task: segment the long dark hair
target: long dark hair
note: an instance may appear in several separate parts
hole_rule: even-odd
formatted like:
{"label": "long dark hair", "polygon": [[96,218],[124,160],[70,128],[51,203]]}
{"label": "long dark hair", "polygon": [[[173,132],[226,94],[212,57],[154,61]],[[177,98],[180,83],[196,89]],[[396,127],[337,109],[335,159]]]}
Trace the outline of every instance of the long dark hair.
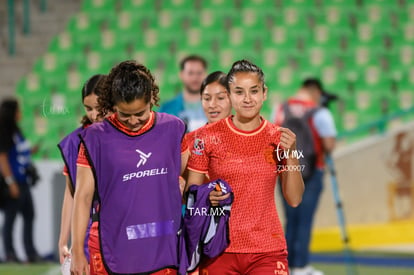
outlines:
{"label": "long dark hair", "polygon": [[211,73],[203,80],[200,90],[200,95],[202,95],[207,85],[208,85],[212,83],[217,82],[222,86],[226,88],[226,89],[228,93],[227,86],[227,76],[224,72],[220,71],[216,71]]}
{"label": "long dark hair", "polygon": [[239,72],[245,72],[256,73],[258,76],[263,85],[263,89],[265,86],[264,74],[261,68],[251,62],[247,60],[240,60],[235,62],[234,62],[230,70],[227,75],[227,85],[226,87],[230,93],[230,91],[229,84],[233,82],[234,75]]}
{"label": "long dark hair", "polygon": [[[100,74],[96,74],[89,78],[83,86],[81,93],[82,99],[82,104],[86,96],[87,97],[92,94],[94,94],[99,97],[101,94],[103,86],[103,82],[105,81],[106,77],[106,75]],[[81,121],[82,126],[84,127],[87,125],[92,124],[92,123],[86,115],[84,115]]]}
{"label": "long dark hair", "polygon": [[16,116],[19,109],[19,105],[17,100],[13,98],[9,98],[2,101],[0,107],[0,132],[2,136],[1,139],[6,145],[5,147],[9,148],[13,146],[13,135],[16,133],[21,133],[20,129],[17,122]]}
{"label": "long dark hair", "polygon": [[159,98],[159,89],[151,72],[143,65],[132,60],[121,62],[121,63],[112,68],[105,82],[101,96],[99,96],[98,100],[100,116],[105,117],[110,112],[114,112],[113,108],[117,103],[122,102],[129,103],[136,99],[144,99],[146,103],[151,103],[151,107],[154,105],[158,106]]}

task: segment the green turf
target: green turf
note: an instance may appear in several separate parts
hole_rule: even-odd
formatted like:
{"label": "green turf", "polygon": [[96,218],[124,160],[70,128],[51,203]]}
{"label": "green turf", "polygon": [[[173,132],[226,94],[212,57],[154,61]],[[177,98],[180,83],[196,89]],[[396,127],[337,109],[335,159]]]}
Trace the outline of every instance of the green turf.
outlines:
{"label": "green turf", "polygon": [[58,265],[49,263],[50,264],[30,264],[32,265],[26,264],[6,264],[2,263],[1,265],[0,263],[0,274],[3,275],[56,275],[60,275],[60,270]]}

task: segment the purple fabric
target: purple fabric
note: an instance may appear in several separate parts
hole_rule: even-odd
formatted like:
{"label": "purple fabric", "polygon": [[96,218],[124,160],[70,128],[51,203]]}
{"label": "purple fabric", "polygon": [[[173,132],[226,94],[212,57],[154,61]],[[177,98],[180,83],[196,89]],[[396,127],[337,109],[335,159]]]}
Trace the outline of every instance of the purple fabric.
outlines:
{"label": "purple fabric", "polygon": [[150,272],[167,267],[178,267],[177,247],[181,216],[181,196],[178,182],[181,166],[181,141],[185,131],[185,126],[183,122],[174,116],[156,112],[156,121],[152,129],[139,136],[130,136],[117,129],[107,119],[100,123],[96,123],[84,130],[81,135],[94,172],[96,190],[98,194],[100,208],[98,213],[99,219],[99,232],[102,254],[105,267],[109,272],[124,274],[129,274]]}
{"label": "purple fabric", "polygon": [[176,233],[175,231],[174,233],[174,222],[175,221],[171,220],[169,221],[159,222],[155,222],[143,224],[133,225],[127,226],[126,230],[127,232],[128,240],[144,238],[159,237]]}
{"label": "purple fabric", "polygon": [[[76,172],[77,170],[76,165],[78,154],[80,144],[81,140],[79,136],[83,129],[82,127],[79,127],[64,138],[62,140],[58,145],[60,151],[65,164],[67,168],[68,174],[73,191],[75,190],[76,182]],[[90,261],[88,245],[89,233],[92,221],[90,220],[88,224],[84,245],[84,253],[89,263]]]}
{"label": "purple fabric", "polygon": [[83,128],[81,127],[75,130],[64,138],[62,140],[58,145],[59,150],[60,149],[62,157],[64,161],[68,171],[70,181],[74,191],[76,183],[76,173],[77,167],[76,165],[78,154],[80,143],[81,141],[79,135],[82,132]]}
{"label": "purple fabric", "polygon": [[[233,201],[233,194],[228,183],[223,180],[219,179],[199,186],[195,185],[190,186],[188,193],[187,205],[184,220],[182,235],[180,241],[180,271],[183,275],[185,271],[192,271],[196,269],[202,257],[214,258],[223,253],[230,243],[229,236],[229,230],[228,225],[230,214],[231,205]],[[210,192],[215,188],[216,184],[220,184],[223,194],[232,193],[226,200],[221,201],[219,207],[212,207],[210,203],[209,196]]]}

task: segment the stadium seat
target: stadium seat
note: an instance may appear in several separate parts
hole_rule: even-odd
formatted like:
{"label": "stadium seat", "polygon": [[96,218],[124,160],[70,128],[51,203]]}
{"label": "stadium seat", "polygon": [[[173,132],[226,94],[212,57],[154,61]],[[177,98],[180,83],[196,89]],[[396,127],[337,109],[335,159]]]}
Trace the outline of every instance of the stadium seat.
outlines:
{"label": "stadium seat", "polygon": [[156,11],[158,9],[157,5],[160,1],[148,0],[122,0],[121,3],[121,10],[133,12],[135,14],[139,14]]}
{"label": "stadium seat", "polygon": [[[341,100],[331,106],[339,131],[351,130],[359,125],[381,117],[384,113],[407,109],[413,104],[412,91],[414,84],[414,22],[414,3],[410,1],[366,0],[248,0],[84,0],[82,4],[81,11],[70,19],[64,31],[52,39],[45,55],[36,62],[30,74],[23,78],[15,88],[27,110],[26,116],[31,117],[29,121],[38,128],[34,139],[48,135],[48,131],[63,132],[74,126],[70,123],[59,128],[46,118],[39,116],[44,98],[50,96],[51,92],[63,94],[70,111],[69,116],[77,123],[83,111],[79,101],[79,92],[86,79],[95,73],[108,73],[111,67],[122,60],[134,59],[148,66],[157,78],[163,101],[172,97],[183,88],[178,76],[179,71],[178,64],[186,54],[200,54],[209,61],[208,71],[221,70],[226,72],[236,59],[250,59],[263,68],[269,88],[269,99],[263,108],[264,115],[270,116],[275,101],[280,101],[295,93],[304,77],[313,76],[320,77],[326,88],[340,96]],[[54,155],[46,147],[43,155]],[[59,134],[53,134],[51,139],[59,139]],[[363,133],[355,136],[359,138],[368,133]]]}
{"label": "stadium seat", "polygon": [[106,15],[107,14],[111,13],[116,10],[116,0],[83,0],[82,3],[82,11],[88,13],[92,16],[97,16],[102,17]]}
{"label": "stadium seat", "polygon": [[194,12],[195,10],[195,1],[191,0],[161,0],[161,9],[164,10],[177,10],[190,12]]}
{"label": "stadium seat", "polygon": [[[236,6],[235,0],[212,0],[208,1],[198,0],[200,1],[196,1],[196,8],[199,9],[205,9],[224,10],[233,10],[237,7]],[[248,3],[255,2],[254,0],[252,1],[242,1],[245,2],[250,2]],[[261,0],[262,2],[265,0]],[[257,1],[259,0],[255,0]]]}

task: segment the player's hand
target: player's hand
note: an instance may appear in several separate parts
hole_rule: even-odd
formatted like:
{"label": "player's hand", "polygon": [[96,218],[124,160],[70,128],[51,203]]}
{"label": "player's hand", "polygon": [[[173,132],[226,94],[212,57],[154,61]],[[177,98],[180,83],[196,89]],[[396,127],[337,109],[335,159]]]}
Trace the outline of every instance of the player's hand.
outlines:
{"label": "player's hand", "polygon": [[222,191],[218,191],[214,190],[210,192],[209,196],[210,202],[212,206],[218,206],[220,202],[221,201],[227,199],[230,195],[230,193],[224,194],[224,196]]}
{"label": "player's hand", "polygon": [[68,245],[64,245],[59,247],[59,259],[61,264],[63,263],[65,258],[71,256],[70,252],[67,246]]}
{"label": "player's hand", "polygon": [[288,150],[296,150],[296,136],[290,129],[282,127],[279,127],[278,130],[281,134],[280,139],[280,144],[284,149]]}
{"label": "player's hand", "polygon": [[79,253],[73,253],[72,256],[70,271],[71,269],[71,275],[88,275],[90,274],[89,265],[83,251]]}
{"label": "player's hand", "polygon": [[11,198],[15,199],[19,198],[20,194],[20,190],[18,184],[16,182],[9,184],[9,193]]}

